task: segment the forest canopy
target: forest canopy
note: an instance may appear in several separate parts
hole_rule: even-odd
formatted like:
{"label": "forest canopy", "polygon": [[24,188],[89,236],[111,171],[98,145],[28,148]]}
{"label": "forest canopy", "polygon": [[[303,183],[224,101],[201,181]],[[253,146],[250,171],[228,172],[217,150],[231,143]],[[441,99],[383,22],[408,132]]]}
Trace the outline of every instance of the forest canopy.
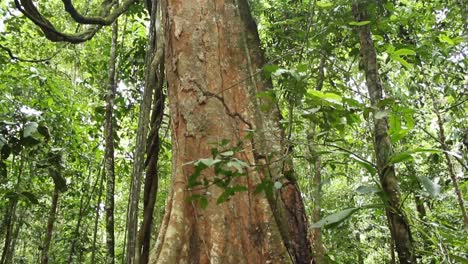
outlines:
{"label": "forest canopy", "polygon": [[468,4],[461,0],[376,0],[232,0],[218,1],[150,0],[59,1],[5,0],[0,3],[0,264],[19,263],[240,263],[468,263],[468,218],[467,212],[468,183]]}

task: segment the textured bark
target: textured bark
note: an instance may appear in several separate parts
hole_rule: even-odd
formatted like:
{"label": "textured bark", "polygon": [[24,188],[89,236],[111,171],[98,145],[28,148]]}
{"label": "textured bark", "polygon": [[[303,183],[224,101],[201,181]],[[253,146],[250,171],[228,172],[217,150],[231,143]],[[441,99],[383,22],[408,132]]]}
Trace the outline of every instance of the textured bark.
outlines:
{"label": "textured bark", "polygon": [[[302,200],[296,184],[286,179],[283,169],[292,171],[290,164],[284,164],[284,155],[283,133],[279,125],[279,112],[272,99],[260,101],[257,94],[268,89],[269,84],[258,75],[264,65],[255,23],[252,18],[246,0],[214,1],[196,1],[168,0],[163,7],[167,15],[165,22],[166,36],[166,74],[168,80],[173,142],[172,187],[157,243],[150,259],[151,263],[310,263],[310,246],[307,239],[307,228]],[[214,184],[206,189],[187,190],[187,182],[194,169],[190,162],[211,156],[211,149],[227,139],[233,147],[241,142],[244,149],[235,156],[258,168],[248,170],[248,176],[235,179],[234,184],[247,187],[247,191],[238,193],[229,200],[217,205],[216,200],[223,190]],[[282,181],[283,187],[268,200],[263,194],[255,195],[254,190],[261,180]],[[208,206],[202,210],[197,203],[188,203],[187,198],[194,194],[208,195]],[[212,181],[215,176],[213,170],[204,170],[201,177]],[[261,112],[260,103],[266,110]],[[251,130],[255,132],[252,139]]]}
{"label": "textured bark", "polygon": [[[313,182],[313,205],[312,222],[318,222],[321,217],[321,202],[320,204],[321,197],[321,161],[320,157],[316,154],[314,162],[314,170],[313,174],[314,176],[312,180]],[[312,248],[314,263],[319,264],[324,263],[324,254],[325,250],[322,242],[321,235],[321,228],[313,228],[311,231]]]}
{"label": "textured bark", "polygon": [[[389,164],[392,153],[392,147],[388,131],[388,123],[387,118],[376,119],[374,114],[374,146],[380,180],[385,197],[386,211],[392,238],[396,247],[400,263],[416,263],[413,248],[413,242],[408,221],[401,208],[401,203],[399,187],[394,166]],[[366,82],[372,106],[380,111],[385,110],[377,104],[383,99],[383,89],[379,74],[375,48],[373,42],[369,25],[359,26],[359,32],[361,51],[361,63],[364,69],[366,78]],[[354,2],[353,11],[356,21],[365,21],[369,20],[365,5]]]}
{"label": "textured bark", "polygon": [[115,246],[114,223],[114,203],[115,181],[114,152],[114,138],[113,111],[116,89],[116,58],[117,38],[118,28],[116,20],[112,26],[112,38],[109,62],[108,89],[106,96],[106,108],[105,133],[105,169],[107,178],[105,207],[106,213],[106,245],[107,249],[106,254],[106,263],[111,264],[115,263]]}
{"label": "textured bark", "polygon": [[12,240],[11,238],[10,248],[7,254],[5,259],[5,263],[13,263],[13,258],[15,254],[16,246],[17,241],[18,243],[18,239],[19,233],[23,225],[24,221],[23,219],[24,215],[25,214],[20,213],[19,214],[18,218],[22,220],[17,221],[16,226],[15,224]]}
{"label": "textured bark", "polygon": [[[146,73],[150,75],[145,79],[148,81],[147,85],[152,87],[154,96],[153,100],[150,126],[151,130],[148,137],[148,144],[146,150],[146,172],[143,199],[143,217],[136,246],[136,254],[135,263],[145,264],[148,263],[151,243],[151,231],[153,220],[153,216],[158,190],[158,161],[161,142],[159,132],[162,122],[164,113],[165,97],[163,93],[164,78],[163,43],[162,27],[157,28],[154,26],[150,30],[155,40],[153,56],[151,59],[150,69]],[[155,0],[151,5],[152,9],[152,20],[160,21],[160,7]]]}
{"label": "textured bark", "polygon": [[148,12],[150,13],[150,23],[148,48],[146,52],[145,71],[145,84],[142,101],[140,105],[140,109],[136,142],[136,147],[134,153],[134,157],[131,187],[129,201],[129,208],[127,216],[127,234],[126,257],[127,263],[131,264],[135,263],[135,258],[138,254],[136,249],[140,247],[137,245],[138,227],[138,219],[139,205],[142,177],[145,167],[145,150],[147,146],[148,134],[148,125],[150,122],[150,116],[154,91],[157,84],[155,77],[156,67],[152,66],[159,55],[156,54],[156,12],[157,8],[155,0],[148,0],[147,3]]}
{"label": "textured bark", "polygon": [[[321,157],[317,154],[316,145],[317,140],[315,123],[311,121],[310,127],[310,131],[308,135],[308,146],[310,158],[309,162],[314,169],[310,172],[313,176],[312,181],[313,190],[312,197],[313,208],[312,217],[312,222],[314,223],[319,221],[321,217],[321,191],[322,177],[321,172],[322,166],[321,161]],[[311,231],[311,244],[313,255],[313,260],[315,264],[320,264],[324,263],[324,257],[325,249],[322,242],[321,235],[321,228],[313,228]],[[325,67],[326,57],[324,53],[321,53],[319,68],[319,75],[315,89],[318,91],[322,90],[325,77]]]}
{"label": "textured bark", "polygon": [[59,190],[57,186],[55,186],[54,191],[52,198],[52,202],[51,206],[47,223],[46,232],[42,248],[41,260],[41,264],[47,264],[49,260],[48,254],[52,236],[56,215],[59,196]]}
{"label": "textured bark", "polygon": [[445,159],[454,190],[463,220],[464,229],[468,231],[468,216],[465,208],[463,196],[458,184],[458,181],[454,171],[454,167],[449,154],[447,153],[450,149],[446,143],[446,139],[444,127],[442,118],[439,112],[436,109],[435,111],[437,118],[439,130],[439,141],[444,152]]}
{"label": "textured bark", "polygon": [[[159,132],[162,123],[164,111],[164,105],[165,97],[162,91],[163,83],[161,79],[155,92],[155,97],[152,116],[150,137],[149,138],[147,152],[147,164],[143,200],[143,218],[140,230],[139,231],[139,238],[137,259],[137,263],[144,264],[148,263],[150,249],[151,231],[153,220],[153,216],[158,190],[158,162],[161,142]],[[159,76],[162,76],[164,69],[162,68]]]}

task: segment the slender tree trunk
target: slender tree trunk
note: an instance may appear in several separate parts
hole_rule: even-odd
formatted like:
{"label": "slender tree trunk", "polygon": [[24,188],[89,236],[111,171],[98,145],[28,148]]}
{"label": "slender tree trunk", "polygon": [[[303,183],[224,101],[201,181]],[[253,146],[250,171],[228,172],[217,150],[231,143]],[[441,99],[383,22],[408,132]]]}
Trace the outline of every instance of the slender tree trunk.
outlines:
{"label": "slender tree trunk", "polygon": [[[251,16],[246,0],[231,0],[223,2],[200,2],[196,5],[189,1],[169,0],[163,7],[166,12],[166,71],[168,80],[173,139],[173,163],[172,188],[157,243],[149,262],[156,263],[310,263],[310,245],[307,238],[308,233],[303,204],[297,185],[292,179],[292,164],[283,164],[285,151],[283,139],[284,134],[279,125],[279,112],[272,98],[258,99],[258,93],[267,91],[269,84],[257,74],[264,65],[255,23]],[[193,161],[211,157],[213,148],[234,147],[242,144],[242,150],[234,155],[257,168],[248,170],[248,175],[234,179],[232,184],[247,187],[245,192],[237,193],[227,201],[220,204],[215,203],[224,190],[216,185],[188,190],[188,179],[194,172]],[[193,195],[205,196],[209,202],[203,210],[198,204],[186,202]],[[272,195],[254,194],[256,188],[262,181],[272,183],[267,190]],[[206,169],[200,177],[212,183],[216,176],[212,169]],[[273,181],[283,184],[277,192],[272,189]],[[222,142],[230,142],[224,147]]]}
{"label": "slender tree trunk", "polygon": [[41,264],[47,264],[49,260],[49,256],[48,256],[50,244],[52,239],[52,235],[55,221],[57,211],[59,195],[59,189],[57,185],[55,185],[54,192],[52,197],[52,201],[46,228],[46,233],[43,244],[42,249],[41,260]]}
{"label": "slender tree trunk", "polygon": [[148,134],[148,125],[150,122],[150,116],[154,90],[156,85],[155,73],[158,65],[152,66],[157,61],[156,36],[157,0],[147,0],[147,6],[150,17],[149,40],[148,47],[146,52],[145,67],[145,85],[140,108],[138,127],[136,139],[136,145],[134,153],[131,187],[129,201],[129,206],[127,214],[127,230],[126,253],[126,260],[128,264],[134,264],[137,251],[138,217],[141,186],[142,177],[145,166],[145,150],[147,146]]}
{"label": "slender tree trunk", "polygon": [[447,167],[452,183],[457,199],[458,205],[459,205],[462,216],[464,228],[466,230],[468,230],[468,215],[467,215],[464,203],[463,195],[459,187],[457,178],[455,174],[454,167],[450,155],[446,152],[451,151],[446,143],[446,139],[442,116],[441,115],[438,110],[434,110],[435,114],[436,114],[438,123],[439,131],[439,141],[444,152],[445,159]]}
{"label": "slender tree trunk", "polygon": [[[67,263],[72,263],[74,254],[75,252],[75,248],[77,240],[80,236],[80,232],[81,224],[83,220],[84,214],[87,210],[91,200],[94,195],[97,186],[100,178],[96,176],[96,180],[92,187],[91,192],[87,192],[88,185],[84,185],[82,188],[82,194],[80,200],[80,205],[79,214],[73,235],[72,242],[71,242],[69,254]],[[89,170],[87,178],[85,182],[88,182],[91,177],[93,166],[89,163]],[[100,164],[99,169],[98,176],[100,175]],[[87,198],[85,202],[85,197]]]}
{"label": "slender tree trunk", "polygon": [[96,263],[95,260],[96,251],[98,250],[96,246],[97,241],[98,223],[99,223],[100,209],[101,200],[103,187],[104,178],[100,172],[98,176],[100,178],[100,182],[98,194],[98,198],[96,206],[96,210],[94,223],[93,232],[92,252],[91,258],[91,262],[89,263]]}
{"label": "slender tree trunk", "polygon": [[[321,159],[317,154],[314,158],[313,187],[313,205],[312,222],[318,222],[321,217],[321,202],[320,204],[321,196]],[[323,258],[325,250],[322,242],[321,235],[321,228],[312,228],[311,232],[312,236],[312,248],[314,263],[319,264],[325,263]]]}
{"label": "slender tree trunk", "polygon": [[[386,213],[388,220],[392,238],[396,247],[400,263],[416,263],[413,248],[413,243],[408,221],[402,209],[400,208],[401,204],[399,187],[394,165],[388,164],[392,154],[392,147],[388,131],[388,123],[387,118],[377,118],[374,113],[374,145],[379,176],[383,191],[386,197]],[[378,65],[374,46],[369,25],[359,26],[361,53],[361,62],[364,68],[366,77],[366,83],[370,97],[372,106],[381,111],[385,110],[377,104],[383,99],[383,90],[378,70]],[[365,5],[355,2],[353,6],[353,12],[357,21],[365,21],[369,20]]]}
{"label": "slender tree trunk", "polygon": [[164,63],[162,60],[163,49],[162,41],[159,41],[160,44],[153,60],[152,68],[154,68],[154,74],[159,66],[159,72],[155,77],[155,87],[153,103],[153,109],[151,121],[151,130],[148,141],[146,165],[146,174],[143,199],[144,204],[143,211],[143,218],[139,234],[139,238],[137,242],[137,250],[136,263],[144,264],[148,263],[149,258],[151,235],[151,231],[153,220],[153,216],[158,190],[158,162],[161,142],[159,132],[162,122],[164,113],[165,95],[163,94],[164,72]]}
{"label": "slender tree trunk", "polygon": [[6,262],[8,256],[11,249],[11,243],[13,235],[13,228],[16,222],[16,211],[18,200],[18,198],[11,198],[10,201],[10,205],[7,211],[4,219],[5,223],[5,230],[6,228],[5,236],[4,245],[2,253],[2,257],[0,261],[1,264],[6,264],[9,262]]}
{"label": "slender tree trunk", "polygon": [[[164,111],[164,105],[165,97],[163,93],[164,75],[164,67],[163,54],[164,46],[161,26],[157,27],[154,22],[150,29],[150,33],[154,39],[154,49],[148,71],[146,71],[146,85],[153,89],[153,97],[151,120],[150,124],[151,130],[148,137],[146,152],[146,174],[144,186],[143,203],[143,217],[137,241],[136,242],[135,263],[139,263],[144,264],[148,263],[151,241],[151,230],[153,219],[153,215],[158,189],[158,162],[160,146],[160,142],[159,131],[162,123]],[[151,20],[154,21],[160,20],[161,9],[156,0],[152,0],[151,9]]]}
{"label": "slender tree trunk", "polygon": [[15,254],[16,244],[18,240],[19,233],[24,222],[22,213],[19,213],[19,219],[21,220],[17,221],[17,222],[15,226],[12,239],[10,243],[10,248],[6,256],[5,263],[13,263],[13,258]]}
{"label": "slender tree trunk", "polygon": [[[159,132],[163,118],[164,110],[164,95],[162,91],[163,83],[161,79],[155,92],[155,102],[153,106],[153,112],[152,116],[150,137],[148,142],[149,144],[147,150],[147,165],[144,189],[144,202],[143,219],[139,233],[139,239],[137,256],[138,263],[143,264],[148,263],[150,249],[151,229],[153,221],[153,216],[156,199],[158,191],[158,161],[161,142]],[[164,70],[162,67],[160,71],[162,77]],[[141,256],[138,255],[141,251]]]}
{"label": "slender tree trunk", "polygon": [[106,245],[107,249],[106,258],[106,263],[111,264],[115,263],[115,252],[114,217],[114,193],[115,185],[114,150],[114,140],[113,109],[117,83],[116,80],[116,55],[118,27],[117,21],[115,21],[112,26],[112,39],[109,62],[109,87],[106,98],[106,108],[105,141],[106,145],[105,154],[105,167],[107,179],[106,198]]}
{"label": "slender tree trunk", "polygon": [[[0,262],[2,264],[7,264],[6,260],[9,253],[11,249],[11,244],[13,233],[13,228],[16,222],[17,214],[16,212],[18,203],[18,197],[14,197],[10,199],[10,204],[9,208],[6,212],[5,219],[5,230],[6,228],[4,245]],[[23,172],[25,164],[25,160],[21,152],[20,154],[19,167],[18,169],[17,182],[14,190],[18,190],[21,180],[23,176]],[[13,163],[15,160],[15,155],[13,158]]]}
{"label": "slender tree trunk", "polygon": [[[316,126],[314,122],[310,123],[311,128],[308,137],[309,144],[308,144],[310,159],[310,163],[313,164],[313,170],[311,173],[314,175],[312,181],[313,191],[313,195],[312,200],[313,205],[312,222],[318,222],[321,217],[321,192],[322,178],[321,169],[322,171],[321,157],[317,154],[316,145],[317,140],[316,135]],[[321,235],[321,228],[312,228],[311,233],[311,241],[312,245],[313,259],[315,264],[320,264],[324,263],[324,256],[325,250],[322,242]],[[325,55],[322,52],[319,67],[319,76],[317,80],[316,88],[317,92],[322,90],[325,77]]]}

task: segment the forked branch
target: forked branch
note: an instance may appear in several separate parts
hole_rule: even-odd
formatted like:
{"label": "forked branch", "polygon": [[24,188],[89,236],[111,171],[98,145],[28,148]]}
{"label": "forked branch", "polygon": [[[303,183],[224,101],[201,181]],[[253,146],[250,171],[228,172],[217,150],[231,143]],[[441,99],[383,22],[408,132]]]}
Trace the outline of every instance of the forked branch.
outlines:
{"label": "forked branch", "polygon": [[101,16],[86,17],[80,14],[73,5],[71,0],[62,0],[65,6],[65,9],[77,23],[92,25],[80,32],[72,34],[62,32],[56,29],[54,25],[46,18],[42,15],[34,4],[32,0],[15,0],[15,4],[18,10],[19,10],[34,23],[41,28],[46,38],[54,42],[67,42],[75,44],[81,43],[91,39],[104,25],[110,25],[137,0],[128,0],[118,7],[111,11],[115,4],[115,2],[106,0],[102,3],[100,12]]}

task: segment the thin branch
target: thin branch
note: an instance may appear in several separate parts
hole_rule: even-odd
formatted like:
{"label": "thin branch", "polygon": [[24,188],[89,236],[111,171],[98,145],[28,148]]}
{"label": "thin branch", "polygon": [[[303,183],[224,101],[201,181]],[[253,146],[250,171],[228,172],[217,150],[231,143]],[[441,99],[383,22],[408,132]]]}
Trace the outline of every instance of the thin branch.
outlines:
{"label": "thin branch", "polygon": [[319,145],[331,147],[338,149],[347,153],[353,155],[358,158],[362,161],[369,164],[370,165],[375,168],[377,168],[377,166],[373,163],[369,161],[363,157],[355,153],[354,152],[347,149],[333,144],[321,143],[322,144],[317,144]]}
{"label": "thin branch", "polygon": [[48,61],[54,58],[60,51],[58,51],[49,57],[48,58],[38,59],[26,59],[19,57],[15,56],[11,49],[0,44],[0,49],[1,49],[7,52],[11,60],[13,60],[21,62],[40,63]]}

